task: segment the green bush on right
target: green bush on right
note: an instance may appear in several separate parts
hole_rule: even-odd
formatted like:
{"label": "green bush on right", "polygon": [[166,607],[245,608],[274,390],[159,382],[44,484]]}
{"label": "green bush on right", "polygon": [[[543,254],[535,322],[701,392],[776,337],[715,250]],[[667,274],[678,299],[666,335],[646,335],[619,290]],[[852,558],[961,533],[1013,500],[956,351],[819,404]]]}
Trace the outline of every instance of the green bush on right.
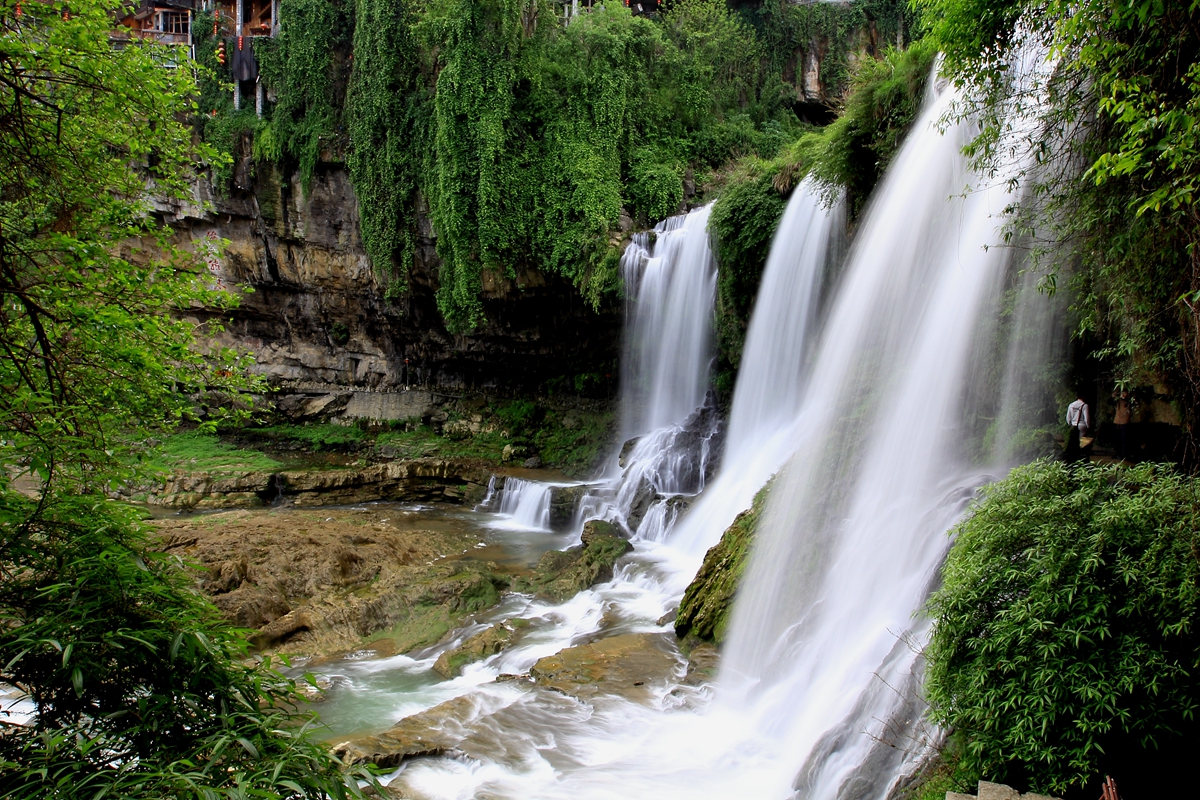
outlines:
{"label": "green bush on right", "polygon": [[954,532],[956,539],[943,570],[944,583],[928,604],[935,624],[927,652],[926,689],[934,720],[949,729],[959,756],[957,781],[965,786],[980,778],[1070,796],[1110,775],[1133,790],[1181,777],[1188,745],[1200,731],[1196,716],[1200,694],[1200,480],[1155,463],[1132,467],[1064,464],[1044,459],[1016,469],[1005,479],[986,488]]}

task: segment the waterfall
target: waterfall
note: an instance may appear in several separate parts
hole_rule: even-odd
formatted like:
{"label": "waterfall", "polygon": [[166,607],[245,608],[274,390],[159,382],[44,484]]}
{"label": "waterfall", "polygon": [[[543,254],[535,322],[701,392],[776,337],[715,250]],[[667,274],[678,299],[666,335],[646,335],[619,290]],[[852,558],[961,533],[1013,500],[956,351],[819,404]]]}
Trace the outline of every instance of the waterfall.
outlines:
{"label": "waterfall", "polygon": [[[979,448],[971,439],[984,409],[975,399],[991,393],[1005,402],[1003,386],[980,384],[979,353],[995,347],[1000,290],[1013,278],[1011,250],[998,246],[1006,210],[1018,196],[1019,181],[973,173],[960,149],[975,134],[971,124],[939,125],[957,97],[935,90],[860,221],[855,241],[822,309],[819,336],[808,342],[816,288],[794,289],[794,308],[808,308],[809,320],[789,319],[799,343],[757,334],[784,328],[786,291],[763,288],[752,324],[763,361],[748,350],[721,476],[706,492],[718,498],[762,453],[769,471],[783,465],[764,512],[734,612],[719,675],[709,700],[675,689],[651,709],[615,700],[578,715],[564,711],[536,724],[518,767],[480,772],[474,785],[496,797],[613,798],[652,796],[663,800],[726,797],[883,800],[936,733],[921,729],[920,652],[929,624],[920,614],[949,544],[946,531],[959,518],[978,486],[999,472],[973,459]],[[793,200],[772,252],[772,271],[799,279],[799,267],[777,267],[785,253],[795,261],[804,250],[811,281],[817,281],[820,240],[836,227],[836,209],[826,221],[805,186]],[[705,497],[650,554],[664,564],[678,548],[692,551],[717,529],[714,501]],[[533,752],[538,737],[554,742],[554,758]],[[784,243],[798,228],[808,207],[805,241]],[[1019,331],[1008,337],[1010,352],[1032,333]],[[996,382],[1013,370],[1002,351]],[[749,495],[762,483],[757,477],[739,488]],[[773,432],[782,438],[778,451],[769,453]],[[1031,326],[1048,315],[1023,314]]]}
{"label": "waterfall", "polygon": [[679,423],[703,404],[710,381],[716,272],[707,229],[711,206],[706,206],[684,215],[670,218],[655,227],[653,234],[637,233],[622,257],[621,270],[627,301],[627,317],[621,388],[621,442]]}
{"label": "waterfall", "polygon": [[972,465],[966,434],[978,410],[971,401],[977,337],[991,335],[1000,286],[1008,270],[1011,250],[999,246],[1006,209],[1019,198],[1015,180],[1025,165],[1012,163],[1004,175],[973,174],[960,150],[976,132],[968,122],[937,129],[956,97],[946,91],[925,110],[876,193],[860,227],[820,340],[796,430],[797,449],[769,498],[734,615],[719,686],[720,700],[752,715],[757,736],[768,737],[782,752],[776,787],[808,798],[884,798],[905,760],[921,750],[918,652],[928,624],[919,614],[949,544],[945,534],[988,473]]}
{"label": "waterfall", "polygon": [[[937,734],[921,728],[920,652],[930,625],[921,613],[949,544],[946,535],[980,485],[1001,472],[1014,449],[998,439],[1014,438],[1045,398],[1045,382],[1022,352],[1032,342],[1065,343],[1048,335],[1058,312],[1041,308],[1030,276],[1016,275],[1009,248],[999,247],[1006,211],[1019,197],[1023,157],[994,175],[977,175],[961,152],[977,131],[969,121],[944,124],[958,96],[932,79],[925,106],[858,224],[856,238],[831,285],[822,285],[837,255],[842,208],[824,208],[808,181],[798,187],[777,230],[747,338],[720,475],[709,483],[717,440],[715,411],[707,401],[714,280],[705,208],[667,222],[629,247],[622,265],[630,307],[622,388],[622,443],[605,480],[581,501],[581,517],[602,516],[623,524],[639,541],[634,553],[618,565],[613,579],[557,605],[513,597],[531,631],[516,647],[471,666],[454,691],[471,691],[475,708],[464,758],[418,759],[401,777],[418,797],[581,798],[883,800]],[[696,687],[670,680],[646,705],[602,694],[581,703],[494,677],[518,672],[567,645],[627,631],[669,637],[662,616],[694,574],[694,561],[772,474],[778,472],[739,591],[716,685]],[[1003,133],[1002,151],[1024,154],[1020,119]],[[998,323],[1001,296],[1016,283],[1018,295],[1008,322]],[[514,484],[514,497],[533,504],[535,489]]]}
{"label": "waterfall", "polygon": [[537,530],[546,531],[550,530],[551,496],[552,484],[522,479],[509,476],[500,491],[498,513],[508,518],[497,527],[508,527],[525,530]]}
{"label": "waterfall", "polygon": [[836,256],[846,223],[841,201],[826,209],[818,187],[807,177],[795,190],[778,225],[764,271],[747,334],[732,404],[723,467],[715,482],[671,539],[673,545],[699,557],[717,540],[739,512],[748,508],[754,495],[793,452],[795,436],[793,429],[804,392],[812,330],[814,325],[823,276]]}
{"label": "waterfall", "polygon": [[712,361],[716,268],[707,230],[711,205],[661,222],[652,233],[637,233],[622,258],[621,271],[628,302],[621,390],[621,444],[607,471],[608,478],[580,502],[580,519],[603,518],[616,522],[636,538],[660,541],[667,536],[679,512],[678,506],[667,508],[673,497],[694,495],[704,489],[708,475],[713,470],[719,419],[709,396]]}

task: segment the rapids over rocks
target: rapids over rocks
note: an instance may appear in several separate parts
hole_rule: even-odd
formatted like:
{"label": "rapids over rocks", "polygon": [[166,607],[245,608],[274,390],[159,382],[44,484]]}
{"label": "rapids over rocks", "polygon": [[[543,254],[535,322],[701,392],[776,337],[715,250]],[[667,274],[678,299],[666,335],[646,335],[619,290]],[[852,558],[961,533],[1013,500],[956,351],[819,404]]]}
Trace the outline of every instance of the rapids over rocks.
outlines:
{"label": "rapids over rocks", "polygon": [[[1019,334],[998,335],[998,299],[1007,283],[1029,293],[1000,238],[1004,210],[1019,194],[1019,161],[1008,175],[974,175],[960,150],[974,132],[970,123],[944,124],[956,94],[932,82],[924,111],[844,247],[845,211],[807,180],[794,191],[774,240],[751,323],[727,427],[720,420],[709,392],[716,269],[707,234],[708,207],[666,221],[628,247],[621,267],[628,297],[620,446],[600,478],[589,484],[551,484],[509,477],[476,512],[495,530],[549,533],[560,548],[589,540],[599,519],[632,540],[633,551],[619,561],[612,579],[558,603],[517,592],[436,647],[392,658],[345,660],[314,669],[334,686],[319,709],[337,737],[381,732],[402,718],[425,711],[423,740],[389,779],[396,796],[427,798],[887,798],[940,734],[921,725],[920,650],[928,629],[920,613],[949,543],[946,535],[979,485],[1006,467],[1001,431],[982,452],[972,434],[980,418],[1010,420],[1024,377],[1017,354],[1002,355]],[[779,473],[762,516],[715,681],[698,678],[674,642],[668,619],[707,551],[768,480]],[[451,678],[434,671],[440,657],[464,646],[478,656]],[[553,496],[566,491],[577,503],[568,524],[551,524]],[[976,367],[985,350],[1009,365],[999,384]],[[646,660],[646,678],[632,683],[614,664],[632,656]],[[1015,326],[1051,326],[1046,315],[1017,313]]]}

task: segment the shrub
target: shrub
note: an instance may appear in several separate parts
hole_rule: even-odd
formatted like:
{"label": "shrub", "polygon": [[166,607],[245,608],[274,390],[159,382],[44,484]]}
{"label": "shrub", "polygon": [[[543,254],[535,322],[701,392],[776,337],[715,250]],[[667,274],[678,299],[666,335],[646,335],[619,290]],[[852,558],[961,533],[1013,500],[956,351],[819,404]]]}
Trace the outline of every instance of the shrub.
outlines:
{"label": "shrub", "polygon": [[292,682],[272,670],[269,658],[260,664],[246,662],[246,640],[221,620],[215,608],[195,590],[177,558],[156,552],[136,521],[137,513],[98,496],[46,496],[34,502],[0,485],[0,568],[5,576],[0,589],[0,680],[27,691],[37,710],[31,724],[8,726],[0,739],[0,783],[11,798],[233,798],[362,797],[354,777],[343,775],[325,747],[307,734],[311,722],[296,711],[301,699]]}
{"label": "shrub", "polygon": [[937,51],[930,42],[921,40],[905,50],[889,49],[881,60],[864,59],[857,68],[843,114],[837,121],[818,132],[808,134],[802,144],[814,175],[827,185],[846,192],[852,215],[857,215],[897,151],[909,127],[920,111],[922,100]]}
{"label": "shrub", "polygon": [[496,409],[496,414],[505,426],[518,433],[522,431],[533,422],[536,414],[537,408],[533,402],[526,400],[514,400]]}
{"label": "shrub", "polygon": [[1059,793],[1105,773],[1120,777],[1125,766],[1136,764],[1138,780],[1144,783],[1156,772],[1150,764],[1171,749],[1200,733],[1194,716],[1200,700],[1200,631],[1196,626],[1200,603],[1200,479],[1185,477],[1162,465],[1070,467],[1047,460],[1013,470],[1008,478],[987,488],[954,532],[956,539],[944,569],[944,584],[928,605],[936,622],[928,649],[927,689],[934,719],[952,730],[962,746],[959,771],[965,782],[981,777],[1028,781],[1034,787]]}

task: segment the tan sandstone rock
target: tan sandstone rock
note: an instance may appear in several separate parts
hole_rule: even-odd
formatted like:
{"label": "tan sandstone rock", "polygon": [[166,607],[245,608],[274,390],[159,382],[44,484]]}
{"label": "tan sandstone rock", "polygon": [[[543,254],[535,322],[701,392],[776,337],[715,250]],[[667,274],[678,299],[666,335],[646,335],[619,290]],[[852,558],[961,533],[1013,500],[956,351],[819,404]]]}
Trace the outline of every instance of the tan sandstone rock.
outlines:
{"label": "tan sandstone rock", "polygon": [[593,643],[566,649],[555,655],[540,659],[530,670],[530,674],[539,685],[585,701],[600,694],[612,694],[643,702],[650,698],[650,685],[665,682],[681,667],[681,663],[670,648],[666,634],[627,634],[603,639]]}

